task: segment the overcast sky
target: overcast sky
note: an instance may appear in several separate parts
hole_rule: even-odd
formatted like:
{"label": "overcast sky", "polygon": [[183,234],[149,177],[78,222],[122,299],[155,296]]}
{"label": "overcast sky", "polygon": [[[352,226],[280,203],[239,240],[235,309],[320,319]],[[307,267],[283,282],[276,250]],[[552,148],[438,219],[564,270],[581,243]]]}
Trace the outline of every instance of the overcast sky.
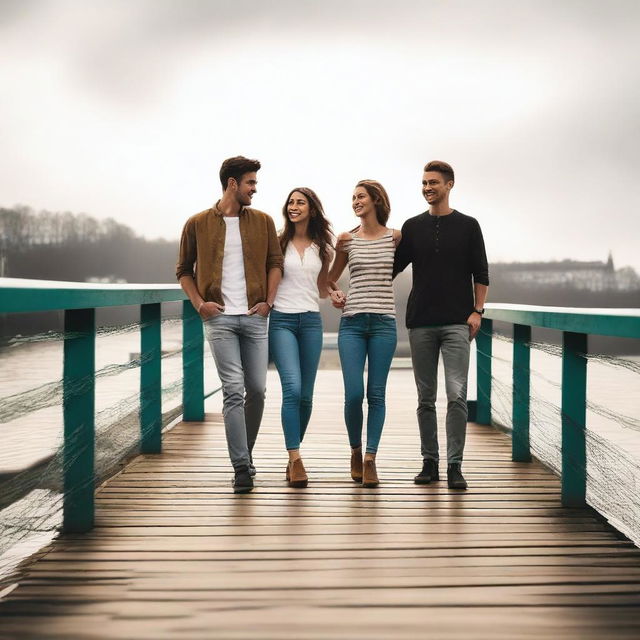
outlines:
{"label": "overcast sky", "polygon": [[210,206],[220,195],[218,172],[222,159],[239,153],[262,161],[254,206],[272,214],[279,225],[283,200],[293,186],[310,186],[318,192],[338,232],[354,226],[350,200],[355,181],[366,177],[380,180],[389,192],[393,211],[389,225],[396,226],[427,208],[419,190],[424,162],[435,158],[449,161],[457,172],[451,205],[481,221],[490,260],[605,259],[611,249],[617,266],[632,265],[640,272],[640,2],[574,0],[278,1],[217,2],[201,0],[0,0],[0,207],[22,203],[36,208],[116,218],[147,237],[177,238],[187,216]]}

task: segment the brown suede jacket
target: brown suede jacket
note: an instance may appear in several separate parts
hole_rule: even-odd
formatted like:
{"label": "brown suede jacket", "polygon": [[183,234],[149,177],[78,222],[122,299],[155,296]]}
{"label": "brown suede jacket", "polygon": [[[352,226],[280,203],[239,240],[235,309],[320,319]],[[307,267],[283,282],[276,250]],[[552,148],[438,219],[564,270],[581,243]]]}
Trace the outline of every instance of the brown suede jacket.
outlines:
{"label": "brown suede jacket", "polygon": [[[186,274],[194,277],[198,291],[204,300],[223,304],[221,288],[226,226],[223,215],[217,203],[213,207],[197,214],[188,219],[183,229],[176,269],[177,280]],[[240,212],[239,226],[243,251],[247,297],[249,308],[267,299],[267,274],[273,268],[283,269],[283,256],[277,236],[273,220],[268,214],[244,206]]]}

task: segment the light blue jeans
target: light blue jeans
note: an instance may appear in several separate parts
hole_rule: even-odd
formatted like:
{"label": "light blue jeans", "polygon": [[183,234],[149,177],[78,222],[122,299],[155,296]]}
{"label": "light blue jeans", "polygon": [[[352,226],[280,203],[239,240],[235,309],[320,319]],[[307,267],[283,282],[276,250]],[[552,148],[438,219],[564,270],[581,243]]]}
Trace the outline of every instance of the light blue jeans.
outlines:
{"label": "light blue jeans", "polygon": [[446,426],[447,442],[447,463],[462,463],[466,435],[467,413],[467,386],[470,346],[468,324],[454,324],[440,326],[413,328],[409,330],[410,346],[414,373],[418,394],[418,404],[417,413],[421,443],[421,451],[423,459],[439,460],[436,408],[437,382],[437,372],[439,356],[442,352],[447,400]]}
{"label": "light blue jeans", "polygon": [[364,386],[364,363],[368,360],[368,368],[366,392],[368,407],[366,453],[377,453],[386,413],[385,394],[388,374],[395,350],[397,339],[395,318],[389,315],[372,313],[359,313],[354,315],[341,318],[338,337],[338,344],[345,390],[344,416],[351,447],[360,447],[362,442]]}
{"label": "light blue jeans", "polygon": [[273,310],[270,315],[269,330],[269,343],[271,356],[276,366],[281,380],[283,400],[281,410],[281,418],[285,439],[286,448],[290,450],[299,448],[311,417],[314,385],[322,348],[322,320],[319,312],[284,313]]}
{"label": "light blue jeans", "polygon": [[257,314],[251,315],[228,315],[220,314],[204,321],[205,332],[215,361],[223,392],[223,413],[227,443],[230,459],[234,469],[249,466],[251,453],[255,442],[263,414],[268,360],[268,319]]}

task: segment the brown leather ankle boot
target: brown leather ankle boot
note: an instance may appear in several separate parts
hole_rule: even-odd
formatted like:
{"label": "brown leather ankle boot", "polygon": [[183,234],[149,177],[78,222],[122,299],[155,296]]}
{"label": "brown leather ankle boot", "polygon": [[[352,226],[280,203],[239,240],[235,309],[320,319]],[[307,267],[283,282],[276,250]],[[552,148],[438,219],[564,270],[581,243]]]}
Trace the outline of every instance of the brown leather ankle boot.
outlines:
{"label": "brown leather ankle boot", "polygon": [[363,477],[362,481],[363,487],[368,488],[373,488],[378,486],[379,482],[374,458],[365,458],[363,465]]}
{"label": "brown leather ankle boot", "polygon": [[357,448],[352,448],[351,453],[351,476],[354,481],[359,483],[362,482],[363,474],[363,470],[362,451],[361,446]]}
{"label": "brown leather ankle boot", "polygon": [[299,488],[307,487],[308,482],[308,478],[301,458],[298,458],[293,461],[288,463],[287,470],[287,480],[290,487]]}

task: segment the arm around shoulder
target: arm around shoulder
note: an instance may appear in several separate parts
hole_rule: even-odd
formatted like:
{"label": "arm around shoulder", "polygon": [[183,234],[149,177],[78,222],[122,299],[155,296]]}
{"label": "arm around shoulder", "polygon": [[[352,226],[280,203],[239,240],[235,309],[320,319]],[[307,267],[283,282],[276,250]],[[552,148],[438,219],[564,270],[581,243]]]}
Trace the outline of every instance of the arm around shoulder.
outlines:
{"label": "arm around shoulder", "polygon": [[335,249],[337,253],[341,252],[346,253],[347,249],[347,243],[353,238],[349,232],[343,232],[338,235]]}
{"label": "arm around shoulder", "polygon": [[397,274],[401,272],[411,263],[413,258],[407,232],[406,229],[407,223],[403,224],[402,231],[394,230],[394,240],[396,243],[396,249],[394,257],[393,274],[394,279]]}

